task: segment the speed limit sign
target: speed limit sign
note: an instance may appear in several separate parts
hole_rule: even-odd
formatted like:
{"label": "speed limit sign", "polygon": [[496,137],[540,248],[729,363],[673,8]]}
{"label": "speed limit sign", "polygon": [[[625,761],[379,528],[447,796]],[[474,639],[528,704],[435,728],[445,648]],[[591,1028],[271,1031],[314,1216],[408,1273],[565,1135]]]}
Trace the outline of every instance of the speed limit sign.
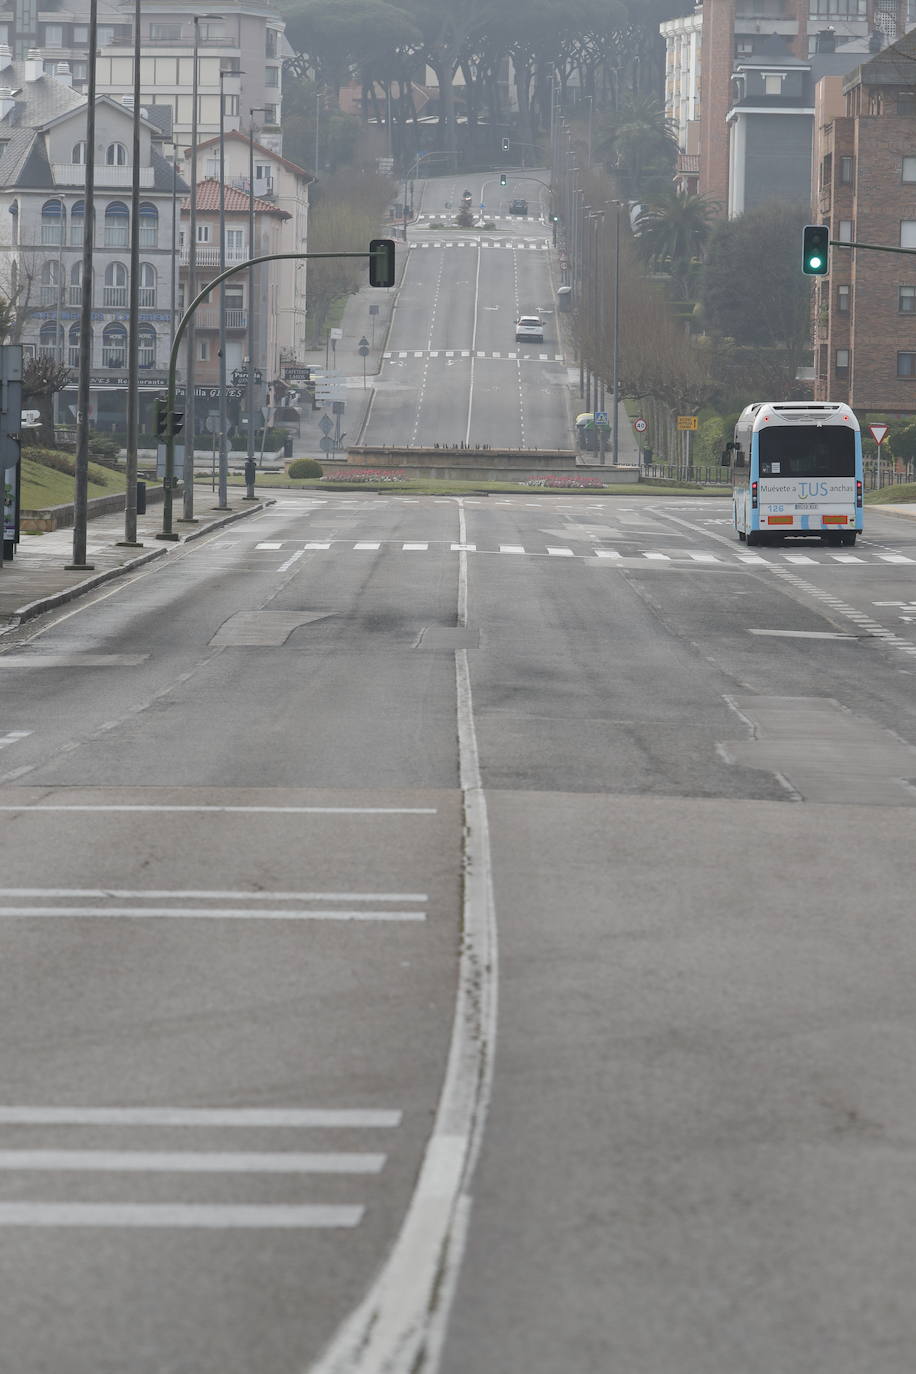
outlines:
{"label": "speed limit sign", "polygon": [[645,432],[647,428],[647,423],[645,419],[639,416],[634,422],[634,429],[639,433]]}

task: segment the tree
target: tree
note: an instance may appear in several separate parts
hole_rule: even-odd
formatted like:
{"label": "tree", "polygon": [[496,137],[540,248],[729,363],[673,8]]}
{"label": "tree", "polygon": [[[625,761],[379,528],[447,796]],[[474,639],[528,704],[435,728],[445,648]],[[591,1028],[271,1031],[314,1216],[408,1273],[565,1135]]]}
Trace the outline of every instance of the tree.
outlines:
{"label": "tree", "polygon": [[[42,428],[32,432],[37,442],[46,446],[53,446],[53,396],[69,384],[73,375],[70,367],[46,356],[30,357],[23,368],[22,387],[23,409],[39,409]],[[28,401],[34,401],[36,405],[28,406]]]}
{"label": "tree", "polygon": [[[318,252],[367,252],[370,239],[376,236],[392,194],[392,184],[388,179],[372,173],[338,172],[323,180],[317,188],[315,206],[310,217],[309,249]],[[308,267],[307,310],[312,346],[322,344],[327,316],[334,300],[358,290],[367,277],[367,264],[356,259],[329,258],[310,262]]]}
{"label": "tree", "polygon": [[622,189],[630,200],[638,200],[650,190],[649,179],[656,178],[662,186],[669,181],[674,168],[678,149],[672,125],[659,101],[652,97],[628,95],[616,110],[605,112],[597,123],[594,144],[597,151],[607,159],[609,169],[616,172],[623,182]]}
{"label": "tree", "polygon": [[790,364],[800,362],[810,343],[810,281],[799,270],[798,244],[809,213],[807,206],[771,201],[734,219],[720,223],[709,243],[703,277],[702,300],[704,320],[709,331],[735,340],[738,345],[783,349]]}
{"label": "tree", "polygon": [[678,193],[673,186],[660,195],[656,195],[646,204],[636,220],[637,246],[645,262],[655,271],[663,271],[671,277],[674,296],[683,299],[687,297],[689,281],[693,266],[702,262],[713,227],[716,206],[705,197]]}

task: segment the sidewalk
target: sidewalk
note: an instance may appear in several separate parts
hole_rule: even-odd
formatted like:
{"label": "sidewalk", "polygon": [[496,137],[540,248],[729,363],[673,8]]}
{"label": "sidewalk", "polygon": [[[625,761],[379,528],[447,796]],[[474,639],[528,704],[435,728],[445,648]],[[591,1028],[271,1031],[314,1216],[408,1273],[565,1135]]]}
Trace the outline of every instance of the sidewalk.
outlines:
{"label": "sidewalk", "polygon": [[240,489],[229,488],[229,511],[214,510],[215,497],[208,487],[195,486],[195,516],[199,522],[189,526],[180,521],[182,507],[180,495],[175,502],[173,528],[180,536],[179,542],[159,541],[155,537],[162,527],[162,504],[151,505],[147,514],[137,518],[137,538],[143,547],[120,547],[118,541],[124,538],[124,512],[95,517],[87,525],[87,563],[93,564],[93,571],[68,571],[65,565],[73,560],[73,528],[52,531],[41,535],[23,535],[12,560],[5,560],[0,570],[0,636],[26,620],[82,594],[111,579],[166,555],[180,545],[273,504],[270,496],[251,503],[244,500]]}

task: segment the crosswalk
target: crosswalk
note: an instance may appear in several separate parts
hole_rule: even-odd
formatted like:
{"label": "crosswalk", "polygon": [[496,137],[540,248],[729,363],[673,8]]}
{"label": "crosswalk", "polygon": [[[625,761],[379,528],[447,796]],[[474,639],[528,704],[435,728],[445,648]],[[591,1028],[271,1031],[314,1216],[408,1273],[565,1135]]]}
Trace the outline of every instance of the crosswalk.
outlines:
{"label": "crosswalk", "polygon": [[[536,224],[545,224],[543,216],[506,215],[492,214],[484,211],[488,221],[513,225]],[[448,218],[451,212],[423,212],[417,215],[413,223],[417,225],[436,223]],[[480,213],[476,209],[473,213]]]}
{"label": "crosswalk", "polygon": [[604,548],[576,549],[568,546],[546,545],[542,546],[502,543],[495,545],[441,541],[361,540],[329,539],[325,540],[264,541],[254,545],[259,552],[281,552],[296,549],[305,552],[398,552],[405,553],[454,552],[571,559],[615,565],[673,565],[697,567],[714,567],[818,565],[823,566],[916,565],[916,558],[892,552],[835,553],[824,550],[815,555],[768,551],[767,555],[736,551],[642,549],[625,551]]}
{"label": "crosswalk", "polygon": [[428,358],[497,360],[510,361],[550,361],[562,363],[566,360],[563,354],[546,352],[490,351],[470,349],[394,350],[384,352],[382,356],[387,360],[424,359]]}
{"label": "crosswalk", "polygon": [[460,239],[412,240],[408,243],[408,249],[451,248],[485,248],[498,249],[546,251],[550,244],[544,239],[521,240],[516,238],[510,239],[464,238]]}

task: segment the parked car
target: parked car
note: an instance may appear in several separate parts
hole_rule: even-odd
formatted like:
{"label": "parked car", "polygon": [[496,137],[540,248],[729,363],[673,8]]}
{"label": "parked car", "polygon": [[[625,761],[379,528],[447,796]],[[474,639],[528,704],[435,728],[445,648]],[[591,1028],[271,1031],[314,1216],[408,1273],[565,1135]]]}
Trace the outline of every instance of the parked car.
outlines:
{"label": "parked car", "polygon": [[515,215],[528,215],[528,201],[522,198],[512,199],[509,208],[509,213]]}
{"label": "parked car", "polygon": [[520,316],[516,322],[515,337],[517,342],[543,342],[544,336],[542,321],[538,315],[529,314]]}

